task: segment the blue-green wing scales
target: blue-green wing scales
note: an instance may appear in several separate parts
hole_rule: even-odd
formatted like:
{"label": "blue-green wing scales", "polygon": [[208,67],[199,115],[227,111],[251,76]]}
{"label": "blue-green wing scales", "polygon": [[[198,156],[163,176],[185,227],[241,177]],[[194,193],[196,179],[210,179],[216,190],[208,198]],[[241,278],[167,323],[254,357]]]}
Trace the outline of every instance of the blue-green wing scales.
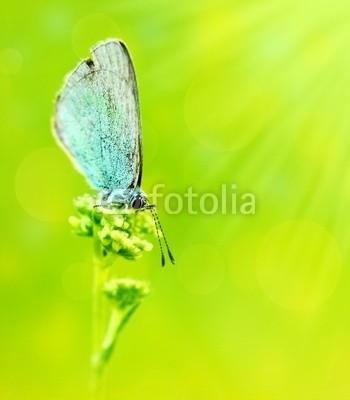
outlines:
{"label": "blue-green wing scales", "polygon": [[85,175],[92,186],[96,188],[109,190],[133,188],[139,185],[141,180],[142,161],[141,136],[139,106],[136,80],[133,66],[128,52],[124,44],[117,40],[109,40],[99,44],[93,48],[91,60],[83,60],[68,77],[62,91],[57,99],[55,121],[55,128],[58,139],[71,156],[79,170]]}

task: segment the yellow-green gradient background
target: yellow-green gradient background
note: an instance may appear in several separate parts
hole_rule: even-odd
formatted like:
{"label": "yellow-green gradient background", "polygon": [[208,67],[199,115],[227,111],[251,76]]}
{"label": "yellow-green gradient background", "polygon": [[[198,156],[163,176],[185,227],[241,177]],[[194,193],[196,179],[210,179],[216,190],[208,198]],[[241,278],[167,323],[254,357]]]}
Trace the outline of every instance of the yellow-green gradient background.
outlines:
{"label": "yellow-green gradient background", "polygon": [[1,228],[0,298],[1,310],[0,351],[0,398],[4,400],[88,399],[91,330],[91,241],[72,236],[66,219],[73,212],[72,199],[90,189],[55,142],[49,127],[54,97],[67,74],[98,40],[117,36],[126,41],[133,57],[138,77],[144,132],[145,160],[143,189],[148,192],[157,182],[166,183],[166,191],[183,193],[189,185],[199,192],[220,192],[221,184],[237,184],[238,197],[247,190],[257,195],[256,215],[166,215],[161,204],[158,211],[177,259],[176,266],[160,267],[158,249],[135,263],[120,262],[120,273],[151,280],[153,291],[123,333],[110,367],[107,388],[108,399],[165,400],[348,400],[350,396],[350,318],[349,229],[348,206],[350,198],[349,146],[350,60],[350,7],[346,0],[249,1],[179,0],[50,1],[19,2],[2,0],[0,18]]}

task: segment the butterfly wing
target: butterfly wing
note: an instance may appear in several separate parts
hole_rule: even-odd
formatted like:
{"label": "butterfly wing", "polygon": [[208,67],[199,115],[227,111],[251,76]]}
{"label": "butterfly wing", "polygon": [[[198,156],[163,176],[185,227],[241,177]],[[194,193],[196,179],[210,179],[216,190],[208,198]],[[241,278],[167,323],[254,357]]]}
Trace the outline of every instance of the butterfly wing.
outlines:
{"label": "butterfly wing", "polygon": [[57,137],[64,148],[72,158],[78,169],[83,173],[94,188],[111,190],[133,188],[140,185],[142,172],[142,148],[140,118],[138,95],[136,79],[132,62],[126,47],[121,41],[110,39],[95,46],[91,52],[92,58],[81,62],[73,72],[69,75],[61,92],[57,99],[54,126]]}

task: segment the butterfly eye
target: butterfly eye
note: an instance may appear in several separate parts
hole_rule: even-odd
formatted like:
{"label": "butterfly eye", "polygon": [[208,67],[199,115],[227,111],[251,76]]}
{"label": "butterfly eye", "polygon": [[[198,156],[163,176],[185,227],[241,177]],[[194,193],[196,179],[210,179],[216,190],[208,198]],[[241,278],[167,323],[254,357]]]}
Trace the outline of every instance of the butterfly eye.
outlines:
{"label": "butterfly eye", "polygon": [[140,196],[137,196],[132,202],[132,204],[131,204],[134,209],[139,209],[143,206],[143,202]]}

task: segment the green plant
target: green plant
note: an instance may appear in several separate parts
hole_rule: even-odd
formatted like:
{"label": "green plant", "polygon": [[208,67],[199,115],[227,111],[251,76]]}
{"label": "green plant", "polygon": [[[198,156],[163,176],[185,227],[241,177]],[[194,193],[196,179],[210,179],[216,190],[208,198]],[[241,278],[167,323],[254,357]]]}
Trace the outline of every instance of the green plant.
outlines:
{"label": "green plant", "polygon": [[153,245],[147,240],[147,236],[156,236],[156,229],[154,221],[149,212],[111,206],[107,208],[96,206],[96,197],[88,195],[83,195],[75,200],[74,204],[78,215],[69,217],[69,221],[74,233],[80,236],[93,238],[94,248],[93,310],[93,352],[92,357],[93,387],[96,399],[102,396],[104,372],[112,353],[121,331],[149,292],[148,283],[128,278],[116,278],[114,268],[115,261],[120,257],[130,260],[135,260],[141,257],[144,252],[152,251]]}

